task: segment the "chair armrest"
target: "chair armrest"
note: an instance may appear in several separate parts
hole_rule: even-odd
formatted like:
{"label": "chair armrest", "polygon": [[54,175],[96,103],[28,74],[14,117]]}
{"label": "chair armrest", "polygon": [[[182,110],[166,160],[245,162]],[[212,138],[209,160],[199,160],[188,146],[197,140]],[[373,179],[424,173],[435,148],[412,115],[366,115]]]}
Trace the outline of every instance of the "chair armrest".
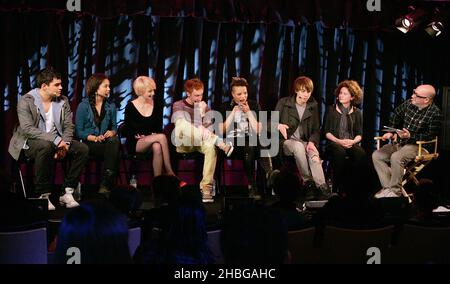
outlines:
{"label": "chair armrest", "polygon": [[382,138],[382,136],[377,136],[375,137],[374,138],[375,142],[376,140],[376,149],[378,150],[380,149],[380,145]]}
{"label": "chair armrest", "polygon": [[[378,136],[374,137],[375,142],[376,140],[377,146],[377,150],[379,150],[381,145],[381,141],[383,141],[382,138],[382,136]],[[397,134],[394,134],[389,140],[392,142],[396,142],[397,140]]]}
{"label": "chair armrest", "polygon": [[418,152],[418,156],[422,156],[422,148],[424,144],[433,144],[434,142],[434,152],[432,154],[436,155],[437,153],[437,143],[438,139],[436,135],[436,138],[432,140],[428,141],[416,141],[416,143],[419,147]]}

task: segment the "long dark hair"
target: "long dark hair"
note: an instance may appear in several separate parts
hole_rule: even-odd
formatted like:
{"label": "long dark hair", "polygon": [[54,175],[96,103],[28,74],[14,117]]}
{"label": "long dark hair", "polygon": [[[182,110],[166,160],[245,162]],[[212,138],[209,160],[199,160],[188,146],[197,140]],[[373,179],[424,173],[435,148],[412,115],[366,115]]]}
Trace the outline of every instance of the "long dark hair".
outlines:
{"label": "long dark hair", "polygon": [[96,93],[100,86],[104,80],[109,79],[106,75],[101,73],[96,73],[98,74],[94,74],[87,80],[86,87],[86,94],[89,100],[90,105],[92,110],[94,114],[94,119],[96,124],[100,124],[100,123],[103,119],[105,115],[105,105],[103,102],[101,109],[100,116],[96,110],[95,106],[96,102]]}

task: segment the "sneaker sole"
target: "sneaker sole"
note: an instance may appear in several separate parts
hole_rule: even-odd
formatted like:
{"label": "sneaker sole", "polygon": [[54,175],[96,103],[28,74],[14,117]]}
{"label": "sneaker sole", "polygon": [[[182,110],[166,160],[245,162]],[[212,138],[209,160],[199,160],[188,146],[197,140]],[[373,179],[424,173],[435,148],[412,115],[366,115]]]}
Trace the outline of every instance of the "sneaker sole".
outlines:
{"label": "sneaker sole", "polygon": [[234,149],[234,148],[232,145],[231,147],[227,153],[226,154],[227,157],[230,157]]}

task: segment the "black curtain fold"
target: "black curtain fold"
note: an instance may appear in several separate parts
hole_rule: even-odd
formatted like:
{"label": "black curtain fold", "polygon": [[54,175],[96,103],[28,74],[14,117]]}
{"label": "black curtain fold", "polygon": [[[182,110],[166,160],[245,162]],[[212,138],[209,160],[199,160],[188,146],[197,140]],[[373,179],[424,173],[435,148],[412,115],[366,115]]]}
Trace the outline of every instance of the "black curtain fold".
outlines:
{"label": "black curtain fold", "polygon": [[12,0],[0,0],[0,12],[50,12],[60,14],[71,13],[79,16],[88,15],[111,19],[123,15],[151,15],[165,17],[177,17],[181,16],[192,17],[217,22],[264,23],[279,23],[284,24],[313,23],[320,20],[324,22],[327,27],[340,27],[347,26],[358,29],[383,30],[393,30],[392,23],[396,16],[407,11],[408,5],[414,5],[429,9],[435,5],[439,5],[441,10],[449,11],[449,6],[441,1],[394,0],[382,1],[381,12],[371,12],[366,8],[367,0],[308,0],[304,1],[292,0],[163,0],[135,0],[131,1],[119,0],[80,0],[81,6],[81,11],[75,12],[68,12],[65,0],[24,0],[20,1]]}

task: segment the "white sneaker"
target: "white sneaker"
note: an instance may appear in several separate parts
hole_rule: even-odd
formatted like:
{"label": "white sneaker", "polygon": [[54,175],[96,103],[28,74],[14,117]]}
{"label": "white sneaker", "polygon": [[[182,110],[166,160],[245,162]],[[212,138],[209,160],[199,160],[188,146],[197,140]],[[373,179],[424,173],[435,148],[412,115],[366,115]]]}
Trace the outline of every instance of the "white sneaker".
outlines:
{"label": "white sneaker", "polygon": [[51,202],[49,198],[50,194],[51,193],[46,193],[41,195],[40,195],[39,199],[47,199],[48,203],[48,211],[54,211],[56,209],[54,205]]}
{"label": "white sneaker", "polygon": [[233,142],[228,142],[227,145],[226,150],[228,147],[228,151],[227,151],[224,153],[228,156],[226,157],[230,157],[233,152],[234,148],[233,144],[231,143]]}
{"label": "white sneaker", "polygon": [[74,189],[72,188],[66,187],[65,190],[65,194],[60,197],[59,200],[61,205],[64,206],[64,204],[66,208],[71,208],[78,207],[79,205],[79,203],[75,201],[74,197],[73,196]]}
{"label": "white sneaker", "polygon": [[385,194],[385,192],[389,189],[382,188],[381,190],[377,192],[374,196],[374,198],[383,198]]}
{"label": "white sneaker", "polygon": [[401,195],[401,193],[399,194],[395,192],[389,188],[385,188],[387,189],[383,189],[376,193],[374,197],[377,198],[383,198],[400,197]]}
{"label": "white sneaker", "polygon": [[202,202],[205,203],[213,203],[214,201],[214,197],[212,195],[212,186],[210,185],[206,185],[204,189],[201,189],[202,198]]}
{"label": "white sneaker", "polygon": [[217,145],[223,152],[224,150],[225,155],[228,157],[230,157],[234,149],[234,147],[231,141],[227,142],[226,143],[222,141],[221,143]]}
{"label": "white sneaker", "polygon": [[433,209],[433,211],[431,212],[436,213],[446,213],[450,212],[450,209],[446,207],[442,206],[438,206],[437,208]]}

